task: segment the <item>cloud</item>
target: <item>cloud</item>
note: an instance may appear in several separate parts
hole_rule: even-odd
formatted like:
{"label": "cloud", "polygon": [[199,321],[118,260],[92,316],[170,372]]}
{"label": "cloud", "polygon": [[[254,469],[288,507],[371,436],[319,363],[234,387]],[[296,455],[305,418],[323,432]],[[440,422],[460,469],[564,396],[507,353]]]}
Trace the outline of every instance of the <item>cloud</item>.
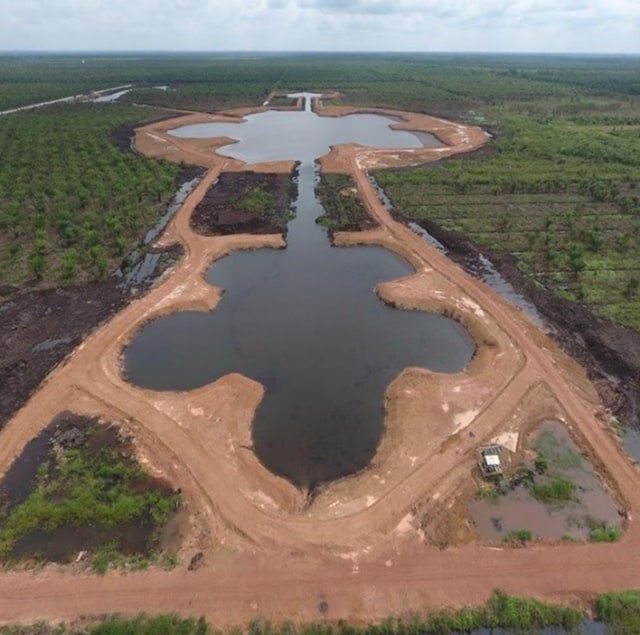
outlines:
{"label": "cloud", "polygon": [[486,50],[579,51],[640,52],[640,3],[634,0],[426,0],[22,0],[6,4],[0,26],[0,46],[6,50],[86,49],[263,50]]}
{"label": "cloud", "polygon": [[322,12],[329,13],[364,14],[373,15],[382,15],[395,14],[402,10],[402,5],[417,4],[390,0],[298,0],[298,6],[303,9],[314,9]]}

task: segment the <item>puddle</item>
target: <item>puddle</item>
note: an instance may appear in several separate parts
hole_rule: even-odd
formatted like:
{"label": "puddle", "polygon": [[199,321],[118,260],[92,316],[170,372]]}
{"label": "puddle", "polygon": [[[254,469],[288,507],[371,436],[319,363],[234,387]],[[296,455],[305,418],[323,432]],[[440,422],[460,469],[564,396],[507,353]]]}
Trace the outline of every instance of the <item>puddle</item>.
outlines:
{"label": "puddle", "polygon": [[95,103],[112,103],[117,102],[119,98],[128,93],[132,89],[124,89],[126,90],[121,90],[113,93],[102,95],[91,100]]}
{"label": "puddle", "polygon": [[146,253],[143,258],[134,265],[124,278],[124,286],[127,287],[136,286],[142,284],[147,280],[152,277],[155,271],[161,255],[156,253]]}
{"label": "puddle", "polygon": [[483,499],[470,501],[469,506],[470,513],[482,540],[490,542],[501,541],[511,532],[524,529],[530,530],[535,538],[588,540],[592,529],[598,526],[621,527],[622,519],[616,505],[604,488],[599,478],[586,458],[582,455],[564,426],[557,422],[543,424],[536,436],[532,446],[547,458],[549,467],[548,473],[543,477],[536,476],[536,483],[546,483],[556,474],[570,480],[575,486],[575,500],[564,504],[544,504],[534,498],[529,487],[522,483],[494,501]]}
{"label": "puddle", "polygon": [[189,195],[197,186],[203,177],[198,176],[184,183],[179,189],[169,204],[166,211],[153,228],[148,231],[143,239],[143,243],[147,245],[154,241],[163,231]]}
{"label": "puddle", "polygon": [[480,269],[477,273],[478,277],[515,306],[522,310],[536,326],[548,333],[553,330],[549,324],[538,311],[534,304],[530,302],[520,294],[516,292],[510,283],[506,281],[495,267],[491,261],[482,254],[478,254]]}
{"label": "puddle", "polygon": [[57,347],[57,346],[64,345],[71,343],[73,338],[69,337],[54,339],[47,339],[39,343],[32,348],[31,352],[33,354],[50,350]]}
{"label": "puddle", "polygon": [[636,463],[640,463],[640,430],[625,425],[621,433],[621,443],[624,450]]}
{"label": "puddle", "polygon": [[314,221],[324,212],[314,194],[314,160],[327,152],[330,144],[352,142],[381,147],[417,147],[423,144],[414,134],[391,131],[389,118],[372,115],[354,115],[342,118],[319,117],[310,111],[308,98],[305,111],[272,111],[250,116],[247,123],[191,126],[173,132],[182,136],[228,136],[241,140],[220,152],[249,162],[285,159],[301,161],[295,219],[289,223],[287,249],[235,252],[212,266],[206,280],[226,291],[213,313],[181,312],[160,319],[143,328],[124,352],[127,378],[137,384],[157,390],[190,390],[234,371],[261,382],[267,390],[253,424],[254,451],[267,468],[305,489],[357,472],[371,461],[382,435],[384,422],[383,401],[385,388],[407,366],[421,366],[440,372],[458,372],[467,365],[476,347],[460,324],[439,315],[394,309],[384,305],[374,293],[377,283],[414,273],[408,263],[389,251],[376,247],[332,248],[325,232]]}
{"label": "puddle", "polygon": [[[154,275],[162,254],[158,253],[150,253],[138,248],[129,254],[125,260],[125,264],[114,273],[116,277],[124,279],[122,283],[125,289],[143,284]],[[202,177],[198,176],[184,183],[179,189],[169,204],[165,212],[153,228],[148,231],[142,241],[142,246],[147,246],[156,240],[164,230],[189,195],[198,185]],[[123,272],[122,267],[127,268],[127,273]]]}
{"label": "puddle", "polygon": [[115,542],[119,545],[119,550],[126,555],[140,554],[149,555],[150,548],[148,531],[141,530],[140,526],[135,523],[129,523],[112,529],[96,526],[84,526],[64,525],[52,531],[40,530],[35,530],[18,540],[13,550],[14,557],[18,559],[37,557],[50,562],[68,563],[74,560],[81,551],[92,552],[106,543]]}
{"label": "puddle", "polygon": [[434,247],[439,251],[444,254],[446,254],[448,250],[444,245],[418,224],[414,222],[409,222],[408,226],[412,231],[418,235],[427,243]]}

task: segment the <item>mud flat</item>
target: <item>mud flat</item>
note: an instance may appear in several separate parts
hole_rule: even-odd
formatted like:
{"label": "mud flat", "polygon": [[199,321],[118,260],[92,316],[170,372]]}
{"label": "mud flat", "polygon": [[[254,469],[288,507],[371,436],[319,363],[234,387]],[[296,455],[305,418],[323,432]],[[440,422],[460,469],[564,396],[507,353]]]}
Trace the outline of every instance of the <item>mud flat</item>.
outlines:
{"label": "mud flat", "polygon": [[204,235],[220,235],[246,233],[255,234],[267,234],[286,233],[288,221],[292,218],[292,204],[297,188],[295,174],[244,172],[225,172],[207,192],[202,200],[196,207],[191,219],[191,226],[198,233]]}

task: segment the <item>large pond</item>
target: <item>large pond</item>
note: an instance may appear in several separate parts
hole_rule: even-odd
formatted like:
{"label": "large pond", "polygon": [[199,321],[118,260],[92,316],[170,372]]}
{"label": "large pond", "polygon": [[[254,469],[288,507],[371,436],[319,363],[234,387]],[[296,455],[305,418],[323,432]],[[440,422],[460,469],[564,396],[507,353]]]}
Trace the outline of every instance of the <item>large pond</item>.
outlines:
{"label": "large pond", "polygon": [[384,424],[383,400],[386,387],[406,366],[421,366],[440,372],[458,372],[467,365],[474,351],[474,342],[458,323],[438,315],[394,309],[383,304],[374,293],[377,283],[414,273],[407,262],[380,247],[334,248],[314,220],[324,212],[314,194],[315,160],[327,152],[331,144],[354,142],[379,147],[417,147],[436,140],[390,130],[390,119],[373,115],[354,115],[342,118],[319,117],[307,109],[301,112],[267,112],[249,117],[247,123],[191,126],[172,132],[182,136],[232,136],[240,142],[223,148],[222,153],[248,162],[293,159],[301,161],[295,219],[289,224],[287,249],[236,252],[211,266],[206,280],[226,291],[214,312],[179,312],[152,322],[137,335],[125,351],[126,374],[133,383],[157,390],[189,390],[203,385],[233,371],[262,382],[267,391],[255,417],[253,435],[255,453],[267,468],[306,490],[364,469],[373,457],[382,436]]}

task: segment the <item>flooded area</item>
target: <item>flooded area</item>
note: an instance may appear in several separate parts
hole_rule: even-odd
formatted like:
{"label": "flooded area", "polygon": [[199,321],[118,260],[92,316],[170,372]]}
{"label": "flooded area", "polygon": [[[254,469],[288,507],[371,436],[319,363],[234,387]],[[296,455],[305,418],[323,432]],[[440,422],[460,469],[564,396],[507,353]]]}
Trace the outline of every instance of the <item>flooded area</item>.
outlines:
{"label": "flooded area", "polygon": [[486,256],[479,254],[479,266],[477,274],[479,278],[512,304],[522,310],[536,326],[549,334],[553,329],[540,313],[534,304],[528,300],[521,294],[517,292],[509,282],[505,280],[495,266]]}
{"label": "flooded area", "polygon": [[474,353],[475,344],[464,328],[454,321],[438,315],[395,309],[384,305],[375,294],[377,283],[413,274],[410,264],[380,247],[333,248],[326,234],[314,221],[324,212],[314,193],[315,171],[314,160],[329,151],[329,145],[353,141],[371,146],[416,148],[422,144],[414,134],[390,131],[388,118],[372,115],[354,115],[342,118],[319,117],[307,109],[301,112],[269,112],[250,116],[246,124],[206,124],[173,131],[182,136],[232,136],[241,142],[221,149],[223,154],[249,162],[291,159],[300,161],[296,218],[289,224],[287,249],[235,252],[212,266],[206,279],[226,292],[213,313],[181,312],[157,320],[141,330],[125,351],[126,376],[134,383],[157,390],[190,390],[234,371],[261,382],[267,391],[255,417],[253,435],[255,453],[268,469],[289,479],[303,490],[358,472],[372,460],[384,430],[383,398],[386,387],[407,366],[420,366],[439,372],[458,372],[465,368]]}
{"label": "flooded area", "polygon": [[[141,502],[143,496],[150,494],[150,501],[174,496],[172,489],[166,481],[146,475],[136,464],[130,442],[122,438],[117,427],[102,423],[97,419],[64,412],[57,417],[36,437],[27,444],[21,454],[11,465],[0,482],[0,560],[44,559],[57,562],[73,562],[79,553],[97,550],[107,544],[115,544],[122,554],[148,554],[156,545],[155,527],[149,515],[153,510],[151,503]],[[125,496],[141,506],[142,510],[122,515],[117,508],[110,509],[116,494],[124,501]]]}
{"label": "flooded area", "polygon": [[589,461],[584,457],[564,426],[558,422],[548,422],[541,427],[533,440],[532,447],[538,457],[543,457],[542,462],[534,461],[517,467],[514,476],[504,479],[504,483],[497,486],[495,491],[483,488],[483,495],[469,503],[470,514],[482,540],[492,542],[509,540],[524,530],[530,532],[530,538],[573,541],[596,540],[610,530],[616,537],[623,520],[614,501],[604,487]]}
{"label": "flooded area", "polygon": [[[128,255],[123,266],[115,271],[115,277],[122,278],[124,287],[128,288],[142,284],[152,278],[161,259],[160,253],[146,251],[146,247],[156,240],[182,205],[188,196],[195,188],[201,180],[200,175],[182,184],[168,206],[165,212],[154,226],[145,235],[139,247]],[[123,267],[127,269],[125,274]]]}

